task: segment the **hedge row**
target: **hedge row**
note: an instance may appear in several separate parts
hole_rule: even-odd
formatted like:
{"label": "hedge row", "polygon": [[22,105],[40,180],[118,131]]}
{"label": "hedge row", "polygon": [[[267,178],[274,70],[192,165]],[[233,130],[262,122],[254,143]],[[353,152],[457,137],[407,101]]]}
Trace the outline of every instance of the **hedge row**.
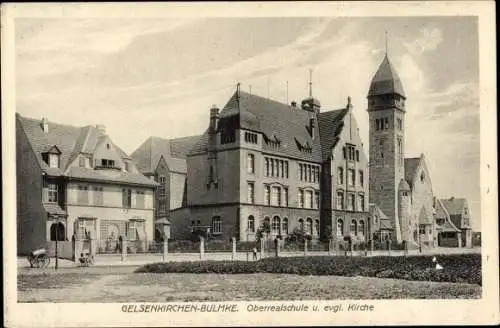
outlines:
{"label": "hedge row", "polygon": [[225,274],[262,273],[279,273],[307,275],[362,276],[411,280],[481,284],[481,256],[477,254],[463,254],[459,255],[447,255],[438,257],[438,262],[444,269],[436,270],[431,256],[412,256],[407,258],[386,256],[376,257],[357,257],[325,256],[268,258],[253,262],[237,261],[210,261],[188,262],[173,262],[149,264],[137,269],[135,272],[164,273],[221,273]]}

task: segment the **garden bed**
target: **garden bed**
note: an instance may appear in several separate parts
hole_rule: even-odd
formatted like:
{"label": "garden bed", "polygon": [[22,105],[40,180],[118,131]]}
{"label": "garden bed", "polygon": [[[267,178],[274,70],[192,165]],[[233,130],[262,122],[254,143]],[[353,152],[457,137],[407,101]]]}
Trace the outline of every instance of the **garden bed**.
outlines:
{"label": "garden bed", "polygon": [[165,273],[210,273],[233,274],[262,273],[280,273],[304,275],[364,276],[369,277],[390,278],[421,281],[430,281],[459,283],[482,284],[481,275],[481,254],[460,254],[456,255],[445,255],[436,257],[443,270],[435,270],[435,264],[432,260],[433,256],[421,256],[397,257],[391,256],[369,257],[356,257],[326,256],[266,258],[255,262],[237,261],[211,261],[152,263],[139,268],[134,272]]}

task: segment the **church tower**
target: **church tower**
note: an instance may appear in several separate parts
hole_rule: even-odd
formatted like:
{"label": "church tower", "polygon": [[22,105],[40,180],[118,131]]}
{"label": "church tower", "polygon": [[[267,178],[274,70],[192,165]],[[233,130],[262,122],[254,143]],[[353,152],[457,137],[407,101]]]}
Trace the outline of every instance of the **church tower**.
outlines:
{"label": "church tower", "polygon": [[392,220],[394,231],[392,239],[399,243],[402,239],[401,226],[403,219],[399,213],[398,191],[401,180],[405,178],[404,169],[404,138],[405,102],[406,98],[402,83],[396,71],[392,65],[386,53],[384,58],[372,80],[368,94],[369,134],[370,174],[369,191],[370,203],[376,204]]}

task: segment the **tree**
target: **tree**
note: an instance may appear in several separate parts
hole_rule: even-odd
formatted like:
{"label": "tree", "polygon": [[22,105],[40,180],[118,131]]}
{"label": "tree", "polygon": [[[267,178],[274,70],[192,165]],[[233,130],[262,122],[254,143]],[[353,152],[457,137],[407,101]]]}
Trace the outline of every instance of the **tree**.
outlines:
{"label": "tree", "polygon": [[296,228],[292,231],[293,232],[286,237],[286,242],[289,243],[294,243],[296,244],[303,243],[306,237],[306,235],[304,231],[298,228]]}

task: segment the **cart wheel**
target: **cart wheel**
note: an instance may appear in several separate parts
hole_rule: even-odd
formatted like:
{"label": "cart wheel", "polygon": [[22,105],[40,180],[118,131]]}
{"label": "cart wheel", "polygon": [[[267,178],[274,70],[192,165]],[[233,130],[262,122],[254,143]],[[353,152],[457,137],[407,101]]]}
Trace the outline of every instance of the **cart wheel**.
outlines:
{"label": "cart wheel", "polygon": [[47,256],[43,258],[43,266],[44,268],[49,266],[50,262],[50,257]]}
{"label": "cart wheel", "polygon": [[37,258],[35,259],[33,259],[32,264],[34,268],[40,268],[41,264],[39,259]]}

